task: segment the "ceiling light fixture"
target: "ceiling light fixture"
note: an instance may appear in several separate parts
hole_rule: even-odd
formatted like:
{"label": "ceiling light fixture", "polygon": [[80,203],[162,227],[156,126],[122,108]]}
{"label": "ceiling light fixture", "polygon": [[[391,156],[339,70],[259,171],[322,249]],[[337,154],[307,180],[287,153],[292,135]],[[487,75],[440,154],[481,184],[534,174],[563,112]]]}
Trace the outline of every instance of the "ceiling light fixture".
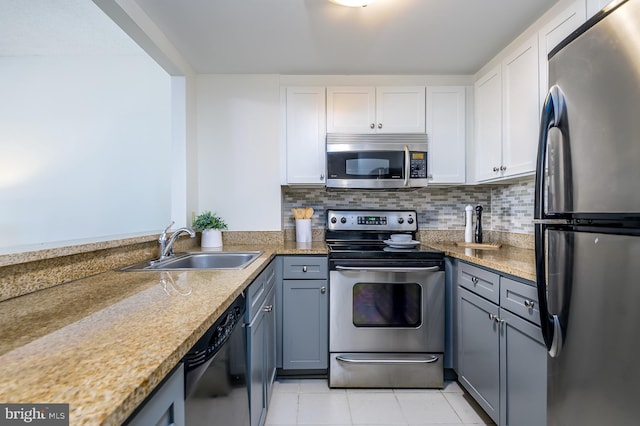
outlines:
{"label": "ceiling light fixture", "polygon": [[374,3],[375,0],[328,0],[331,2],[335,4],[336,4],[349,7],[365,7],[369,5],[370,4]]}

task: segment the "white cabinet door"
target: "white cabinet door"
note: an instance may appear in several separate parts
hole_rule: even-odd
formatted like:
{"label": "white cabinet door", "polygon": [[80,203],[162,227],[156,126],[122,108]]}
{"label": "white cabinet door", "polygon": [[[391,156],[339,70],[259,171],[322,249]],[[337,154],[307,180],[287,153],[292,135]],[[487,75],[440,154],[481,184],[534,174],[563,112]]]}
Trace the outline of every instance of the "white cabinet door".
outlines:
{"label": "white cabinet door", "polygon": [[376,102],[375,91],[375,87],[353,87],[346,86],[342,87],[330,87],[326,89],[327,97],[327,133],[376,133],[376,128],[375,108]]}
{"label": "white cabinet door", "polygon": [[502,65],[503,103],[502,162],[501,168],[502,176],[511,176],[535,172],[535,167],[540,111],[539,107],[538,74],[538,37],[535,35],[530,38],[504,60]]}
{"label": "white cabinet door", "polygon": [[425,133],[425,86],[389,87],[345,87],[327,87],[327,133]]}
{"label": "white cabinet door", "polygon": [[326,136],[325,123],[325,87],[288,87],[286,92],[286,171],[288,184],[325,184],[325,140]]}
{"label": "white cabinet door", "polygon": [[475,82],[475,148],[474,152],[476,181],[483,181],[499,177],[502,160],[501,152],[502,146],[502,86],[501,67],[497,66]]}
{"label": "white cabinet door", "polygon": [[426,125],[428,137],[428,175],[430,184],[465,183],[466,121],[466,99],[464,86],[428,86],[427,90],[426,107]]}
{"label": "white cabinet door", "polygon": [[612,1],[610,0],[586,0],[586,7],[587,19],[593,16],[597,13],[609,3]]}
{"label": "white cabinet door", "polygon": [[584,0],[575,0],[568,8],[564,10],[555,17],[539,31],[538,35],[539,45],[539,63],[540,105],[541,107],[544,103],[545,98],[548,91],[548,54],[563,40],[568,36],[584,22],[586,18]]}
{"label": "white cabinet door", "polygon": [[376,131],[379,133],[425,133],[425,86],[418,86],[416,87],[376,87]]}

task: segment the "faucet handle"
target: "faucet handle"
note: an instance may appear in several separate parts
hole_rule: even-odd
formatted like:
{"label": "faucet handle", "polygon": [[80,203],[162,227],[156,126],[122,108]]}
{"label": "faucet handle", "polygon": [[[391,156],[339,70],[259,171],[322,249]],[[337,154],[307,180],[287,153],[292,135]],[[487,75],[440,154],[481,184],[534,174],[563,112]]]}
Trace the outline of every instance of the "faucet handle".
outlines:
{"label": "faucet handle", "polygon": [[171,222],[164,230],[161,234],[159,238],[160,241],[165,241],[166,239],[167,234],[170,229],[175,223],[175,221],[171,221]]}

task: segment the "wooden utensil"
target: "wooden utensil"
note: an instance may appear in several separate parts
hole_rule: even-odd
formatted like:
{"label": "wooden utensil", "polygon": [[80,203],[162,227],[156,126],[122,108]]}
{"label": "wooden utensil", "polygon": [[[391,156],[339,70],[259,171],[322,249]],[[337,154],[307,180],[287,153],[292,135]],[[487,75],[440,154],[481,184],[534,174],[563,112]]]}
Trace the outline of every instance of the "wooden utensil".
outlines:
{"label": "wooden utensil", "polygon": [[304,217],[306,219],[311,219],[314,213],[314,209],[312,208],[305,208],[305,212]]}

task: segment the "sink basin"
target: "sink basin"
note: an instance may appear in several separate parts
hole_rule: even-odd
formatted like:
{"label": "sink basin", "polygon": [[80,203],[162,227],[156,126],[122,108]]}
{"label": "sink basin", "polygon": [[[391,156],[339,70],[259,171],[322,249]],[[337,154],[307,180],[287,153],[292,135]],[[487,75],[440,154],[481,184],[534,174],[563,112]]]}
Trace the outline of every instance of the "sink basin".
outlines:
{"label": "sink basin", "polygon": [[244,251],[242,252],[196,252],[178,253],[173,257],[160,261],[147,261],[141,262],[122,268],[121,271],[139,271],[162,270],[212,270],[235,269],[242,269],[246,267],[261,255],[262,251]]}

